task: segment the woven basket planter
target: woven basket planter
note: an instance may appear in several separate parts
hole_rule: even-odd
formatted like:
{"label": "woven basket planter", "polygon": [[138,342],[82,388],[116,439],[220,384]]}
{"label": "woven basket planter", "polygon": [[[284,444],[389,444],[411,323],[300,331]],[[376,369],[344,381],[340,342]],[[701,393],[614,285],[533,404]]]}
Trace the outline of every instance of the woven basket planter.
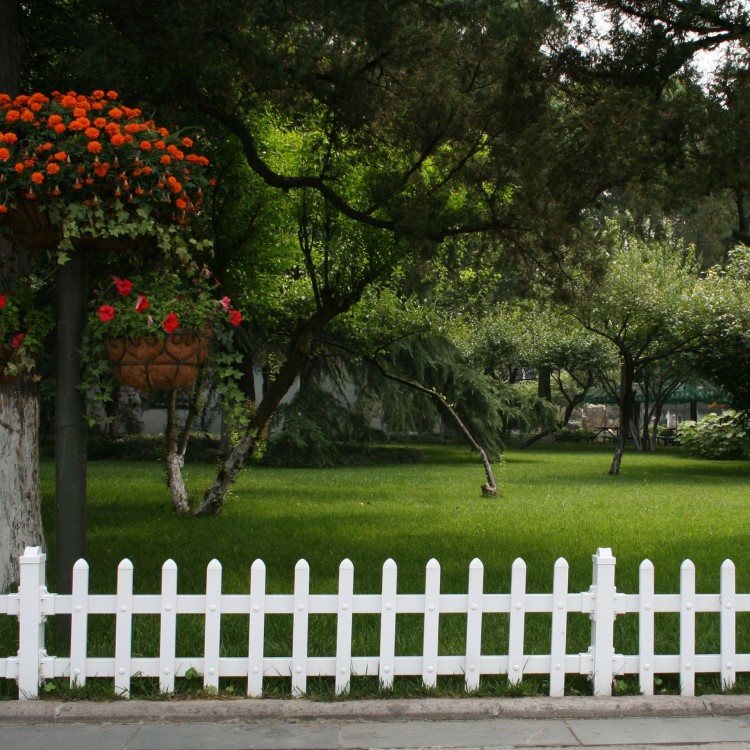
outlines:
{"label": "woven basket planter", "polygon": [[137,338],[123,338],[107,340],[106,345],[108,358],[113,367],[114,379],[120,384],[145,392],[152,389],[167,390],[190,388],[194,385],[200,369],[208,354],[209,337],[206,333],[196,334],[191,332],[177,331],[164,337],[156,336],[148,336]]}
{"label": "woven basket planter", "polygon": [[[8,226],[11,230],[14,243],[30,251],[53,250],[58,246],[62,238],[59,228],[51,224],[46,214],[39,211],[37,201],[26,199],[18,202],[17,206],[13,208],[0,218],[3,225]],[[124,252],[133,244],[133,240],[120,238],[106,238],[83,237],[73,240],[74,244],[79,249],[97,252]]]}

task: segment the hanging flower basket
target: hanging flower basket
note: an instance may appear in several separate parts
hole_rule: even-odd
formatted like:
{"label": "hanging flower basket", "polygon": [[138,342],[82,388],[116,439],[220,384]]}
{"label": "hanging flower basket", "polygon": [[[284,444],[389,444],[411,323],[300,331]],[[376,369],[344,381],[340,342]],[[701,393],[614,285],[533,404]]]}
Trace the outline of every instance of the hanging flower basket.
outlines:
{"label": "hanging flower basket", "polygon": [[[34,199],[23,199],[5,213],[0,213],[0,225],[6,226],[11,230],[12,242],[30,251],[55,250],[63,239],[61,229],[50,222],[46,214],[40,211],[38,201]],[[85,236],[73,239],[73,243],[79,250],[89,250],[95,252],[125,252],[135,241],[118,237],[97,237]]]}
{"label": "hanging flower basket", "polygon": [[137,389],[143,393],[153,389],[164,390],[192,388],[208,353],[209,337],[207,333],[196,334],[192,332],[178,330],[164,337],[155,335],[132,338],[127,337],[107,340],[106,345],[107,356],[113,367],[114,378],[119,384]]}

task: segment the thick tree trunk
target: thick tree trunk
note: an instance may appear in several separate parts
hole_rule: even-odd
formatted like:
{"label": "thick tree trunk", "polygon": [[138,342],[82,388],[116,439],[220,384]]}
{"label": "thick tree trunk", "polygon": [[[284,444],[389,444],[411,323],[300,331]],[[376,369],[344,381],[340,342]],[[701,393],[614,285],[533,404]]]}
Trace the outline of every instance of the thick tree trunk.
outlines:
{"label": "thick tree trunk", "polygon": [[39,475],[38,429],[39,415],[37,390],[34,383],[23,379],[14,383],[0,384],[0,592],[6,591],[11,584],[18,581],[18,559],[26,546],[44,546],[44,540],[40,508],[41,502]]}
{"label": "thick tree trunk", "polygon": [[[41,500],[38,445],[39,425],[39,405],[37,388],[32,382],[18,381],[14,383],[0,383],[0,594],[12,583],[18,580],[18,559],[26,545],[45,547],[41,517]],[[16,95],[19,87],[21,56],[21,48],[18,30],[19,4],[18,0],[0,0],[0,92]],[[0,238],[0,283],[12,284],[13,277],[24,271],[25,254],[10,243]],[[9,292],[10,288],[0,288],[0,292]]]}

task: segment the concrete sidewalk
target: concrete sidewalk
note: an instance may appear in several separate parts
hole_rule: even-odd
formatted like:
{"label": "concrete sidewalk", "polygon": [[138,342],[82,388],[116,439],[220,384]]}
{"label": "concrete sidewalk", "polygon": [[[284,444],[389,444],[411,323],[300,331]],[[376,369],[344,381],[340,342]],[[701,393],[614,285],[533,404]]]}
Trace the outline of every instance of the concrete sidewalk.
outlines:
{"label": "concrete sidewalk", "polygon": [[750,750],[750,696],[704,696],[700,698],[654,697],[531,699],[440,699],[316,702],[304,700],[220,700],[88,703],[58,703],[47,701],[0,702],[0,749],[17,750],[332,750],[431,748],[534,748],[538,750],[572,748],[645,750],[649,748],[707,750]]}

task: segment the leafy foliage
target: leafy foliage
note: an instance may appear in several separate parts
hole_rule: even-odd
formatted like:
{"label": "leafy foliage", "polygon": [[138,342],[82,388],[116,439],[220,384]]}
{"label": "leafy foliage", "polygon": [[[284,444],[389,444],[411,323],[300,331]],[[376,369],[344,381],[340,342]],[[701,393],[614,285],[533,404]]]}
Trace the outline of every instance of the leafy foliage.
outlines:
{"label": "leafy foliage", "polygon": [[684,421],[677,427],[677,438],[680,445],[684,446],[691,455],[702,458],[715,459],[735,459],[747,457],[750,453],[750,429],[747,416],[730,410],[720,415],[711,413],[705,415],[698,421]]}

